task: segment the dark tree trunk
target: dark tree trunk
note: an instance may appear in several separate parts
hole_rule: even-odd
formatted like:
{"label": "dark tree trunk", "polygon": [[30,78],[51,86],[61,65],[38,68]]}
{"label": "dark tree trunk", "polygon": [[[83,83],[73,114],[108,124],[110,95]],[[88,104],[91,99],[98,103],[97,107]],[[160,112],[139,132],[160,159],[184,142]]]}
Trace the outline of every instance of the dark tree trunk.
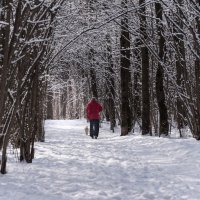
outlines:
{"label": "dark tree trunk", "polygon": [[[16,9],[15,18],[16,19],[14,24],[13,33],[11,40],[10,39],[10,24],[12,13],[11,15],[12,12],[10,4],[12,2],[4,0],[3,3],[4,9],[6,6],[6,9],[2,17],[4,17],[3,18],[7,24],[3,29],[2,31],[3,41],[2,39],[3,44],[2,49],[3,47],[3,57],[2,62],[3,60],[3,65],[1,69],[2,69],[0,87],[1,98],[0,99],[0,124],[1,124],[5,109],[6,101],[6,100],[8,96],[8,84],[9,72],[11,65],[11,60],[12,54],[15,48],[13,46],[19,27],[21,11],[22,2],[18,2]],[[8,109],[10,110],[6,116],[5,122],[3,130],[3,139],[2,154],[1,169],[1,173],[4,174],[6,173],[7,152],[7,148],[9,141],[11,133],[11,129],[13,125],[15,115],[17,108],[19,104],[19,95],[20,97],[19,84],[18,87],[16,94],[16,101],[12,100],[11,105]]]}
{"label": "dark tree trunk", "polygon": [[160,118],[159,125],[159,135],[164,134],[164,135],[168,135],[169,129],[168,116],[166,103],[164,89],[163,80],[164,82],[164,72],[163,68],[162,63],[164,63],[165,45],[164,31],[162,25],[162,13],[163,9],[160,3],[155,3],[156,16],[157,20],[157,30],[159,38],[159,56],[160,60],[158,63],[158,67],[156,75],[156,92],[157,100],[159,111]]}
{"label": "dark tree trunk", "polygon": [[[2,25],[0,25],[0,78],[2,74],[3,59],[4,49],[3,51],[3,46],[5,35],[5,30],[4,32],[5,27]],[[3,0],[1,0],[0,3],[0,21],[4,21],[3,6]],[[1,82],[1,78],[0,80]]]}
{"label": "dark tree trunk", "polygon": [[66,115],[67,109],[66,111],[67,105],[67,101],[66,103],[67,99],[67,91],[64,87],[61,97],[61,110],[62,114],[61,114],[63,119],[66,119]]}
{"label": "dark tree trunk", "polygon": [[91,83],[91,91],[92,89],[91,93],[92,91],[92,96],[94,96],[97,100],[98,98],[97,88],[96,77],[96,73],[94,69],[92,68],[90,69]]}
{"label": "dark tree trunk", "polygon": [[49,91],[47,95],[47,119],[53,119],[53,92],[51,91]]}
{"label": "dark tree trunk", "polygon": [[134,125],[136,121],[138,124],[141,119],[141,100],[140,96],[141,90],[140,86],[141,78],[140,73],[141,75],[141,68],[139,64],[138,65],[140,58],[140,54],[138,48],[140,44],[140,40],[137,38],[136,37],[135,44],[135,50],[134,48],[133,54],[136,59],[134,67],[134,76],[133,74],[134,80],[133,90],[134,92],[134,103],[133,107],[134,119]]}
{"label": "dark tree trunk", "polygon": [[90,49],[89,55],[90,67],[91,65],[90,71],[90,75],[91,91],[91,95],[95,97],[97,100],[98,98],[97,85],[96,80],[97,82],[96,77],[96,73],[94,67],[94,59],[95,61],[94,56],[94,50],[92,49]]}
{"label": "dark tree trunk", "polygon": [[114,127],[116,126],[115,113],[115,91],[114,76],[113,63],[112,56],[111,43],[110,39],[110,35],[109,34],[106,36],[107,42],[108,60],[108,64],[107,75],[108,79],[107,77],[108,96],[108,106],[109,114],[110,124],[110,128],[114,133]]}
{"label": "dark tree trunk", "polygon": [[[5,11],[1,14],[1,16],[2,20],[6,23],[8,24],[4,25],[3,25],[0,31],[1,35],[0,34],[1,40],[1,47],[2,51],[1,66],[1,70],[0,89],[1,96],[0,101],[0,123],[2,123],[2,119],[4,114],[5,104],[5,103],[7,96],[7,82],[9,74],[10,65],[9,48],[10,26],[9,26],[11,18],[11,10],[9,4],[11,2],[4,0],[2,4],[4,8],[8,8],[3,10]],[[16,17],[19,13],[19,8],[16,14]],[[17,6],[19,7],[19,5]]]}
{"label": "dark tree trunk", "polygon": [[[38,141],[43,142],[45,141],[45,133],[44,129],[45,119],[45,112],[44,107],[45,103],[44,103],[46,98],[43,97],[47,96],[45,94],[46,90],[44,91],[43,92],[44,87],[42,87],[42,89],[40,93],[39,100],[39,106],[38,119],[38,123],[37,127],[38,131],[38,137],[37,135]],[[42,84],[41,81],[40,83]]]}
{"label": "dark tree trunk", "polygon": [[[195,87],[197,98],[196,102],[197,100],[196,106],[197,104],[195,111],[196,126],[196,129],[194,134],[197,140],[200,140],[200,47],[199,49],[200,43],[200,16],[196,16],[195,22],[196,20],[196,25],[197,29],[198,37],[196,41],[194,41],[194,48],[196,52],[197,55],[199,55],[199,57],[196,57],[195,62],[195,80],[196,82]],[[200,8],[200,0],[196,0],[196,7]]]}
{"label": "dark tree trunk", "polygon": [[[120,48],[121,58],[120,62],[121,66],[121,136],[124,136],[128,134],[130,127],[130,115],[131,111],[130,106],[130,87],[131,83],[130,64],[130,34],[128,28],[128,13],[127,13],[123,15],[123,19],[121,21],[121,29]],[[127,0],[122,0],[121,4],[123,9],[126,10],[127,8]]]}
{"label": "dark tree trunk", "polygon": [[1,173],[4,174],[6,173],[6,169],[7,155],[7,148],[9,141],[11,133],[11,125],[9,124],[13,124],[16,111],[19,104],[19,100],[20,94],[18,89],[17,94],[18,94],[17,97],[16,101],[14,101],[13,100],[12,105],[10,109],[9,115],[7,116],[6,123],[4,126],[3,131],[3,136],[4,134],[3,141],[2,153],[1,168]]}
{"label": "dark tree trunk", "polygon": [[139,0],[139,4],[140,8],[139,12],[140,24],[140,44],[142,45],[141,50],[142,70],[142,135],[150,134],[151,133],[150,126],[150,100],[149,81],[149,56],[148,47],[146,46],[147,38],[147,30],[146,13],[145,0]]}
{"label": "dark tree trunk", "polygon": [[[184,3],[183,0],[178,0],[177,10],[178,16],[175,20],[176,25],[174,25],[174,30],[175,34],[174,35],[174,39],[176,51],[176,80],[178,88],[178,92],[182,94],[183,93],[184,93],[185,84],[183,83],[187,80],[186,79],[184,71],[186,70],[186,66],[185,51],[184,38],[183,33],[179,30],[183,30],[182,12],[180,8],[183,4]],[[177,100],[176,104],[177,108],[177,120],[178,128],[180,131],[181,133],[181,129],[186,125],[186,112],[184,106],[184,104],[180,97],[180,94],[177,95]],[[178,24],[178,29],[177,27]]]}
{"label": "dark tree trunk", "polygon": [[67,112],[68,110],[68,115],[69,119],[73,119],[74,108],[73,101],[73,92],[72,83],[73,82],[69,81],[68,89],[67,93],[69,102],[68,108]]}

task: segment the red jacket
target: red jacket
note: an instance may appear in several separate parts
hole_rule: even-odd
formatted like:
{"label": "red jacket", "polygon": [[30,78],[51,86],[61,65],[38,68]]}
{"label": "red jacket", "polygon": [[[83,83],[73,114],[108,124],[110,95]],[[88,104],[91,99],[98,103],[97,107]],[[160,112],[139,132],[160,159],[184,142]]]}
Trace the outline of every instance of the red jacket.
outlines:
{"label": "red jacket", "polygon": [[89,120],[93,120],[98,119],[96,120],[100,119],[99,112],[103,111],[102,110],[102,106],[97,102],[93,99],[92,99],[88,104],[86,108],[87,116],[87,117]]}

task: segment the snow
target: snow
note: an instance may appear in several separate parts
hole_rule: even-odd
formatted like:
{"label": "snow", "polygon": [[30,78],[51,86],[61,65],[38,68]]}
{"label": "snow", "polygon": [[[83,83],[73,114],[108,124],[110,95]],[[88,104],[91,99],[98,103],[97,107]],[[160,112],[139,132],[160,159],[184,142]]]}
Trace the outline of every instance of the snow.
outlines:
{"label": "snow", "polygon": [[172,138],[163,138],[144,136],[137,134],[121,137],[119,135],[119,127],[114,134],[109,129],[109,125],[103,122],[98,140],[89,138],[84,132],[84,128],[87,124],[86,120],[50,120],[45,122],[46,140],[44,143],[35,143],[36,153],[35,158],[32,164],[20,163],[17,160],[16,152],[11,149],[8,151],[9,155],[7,167],[8,171],[7,175],[0,175],[0,200],[95,200],[200,200],[200,161],[198,158],[200,153],[199,142],[191,138],[186,139]]}

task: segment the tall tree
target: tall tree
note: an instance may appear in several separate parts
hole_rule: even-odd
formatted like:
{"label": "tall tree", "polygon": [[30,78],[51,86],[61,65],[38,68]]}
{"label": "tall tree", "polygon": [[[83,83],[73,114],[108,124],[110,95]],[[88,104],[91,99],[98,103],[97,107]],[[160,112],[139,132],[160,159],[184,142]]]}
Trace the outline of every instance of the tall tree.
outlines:
{"label": "tall tree", "polygon": [[[3,21],[5,24],[2,25],[2,28],[0,33],[2,49],[2,59],[1,63],[2,65],[1,70],[0,89],[1,94],[0,103],[0,123],[2,123],[2,120],[4,112],[6,99],[7,95],[6,91],[7,87],[7,82],[9,74],[10,67],[10,63],[11,61],[9,56],[9,52],[10,48],[9,47],[10,28],[11,12],[12,14],[10,3],[11,3],[10,0],[4,0],[3,3],[3,11],[1,15],[1,17]],[[16,11],[16,16],[20,15],[19,14],[19,10],[21,6],[21,3],[18,3]],[[19,17],[18,20],[16,20],[14,27],[16,27],[18,23]],[[16,33],[17,29],[16,31],[17,28],[13,28],[15,29],[12,31]]]}
{"label": "tall tree", "polygon": [[122,0],[121,4],[124,14],[122,17],[121,24],[121,28],[120,47],[120,54],[121,52],[120,60],[121,80],[121,136],[124,136],[128,134],[130,127],[130,115],[131,111],[130,106],[130,92],[131,82],[130,63],[130,35],[129,31],[128,18],[127,5],[128,1],[126,0]]}
{"label": "tall tree", "polygon": [[140,30],[140,38],[141,50],[142,70],[142,134],[144,135],[149,134],[151,133],[150,126],[150,100],[149,81],[149,53],[147,45],[147,37],[148,39],[147,32],[147,28],[146,13],[146,9],[145,0],[139,0],[139,10]]}
{"label": "tall tree", "polygon": [[184,35],[183,32],[183,22],[182,20],[183,16],[181,8],[183,6],[184,2],[183,0],[177,0],[176,4],[177,14],[176,16],[175,14],[175,23],[173,24],[175,48],[176,52],[176,73],[177,91],[178,93],[176,102],[177,112],[177,120],[178,128],[180,131],[181,134],[181,130],[186,124],[186,115],[184,106],[183,99],[181,99],[181,94],[183,94],[185,89],[185,83],[183,82],[187,82],[186,62],[185,53]]}
{"label": "tall tree", "polygon": [[140,43],[140,39],[138,38],[136,38],[134,44],[135,49],[133,51],[133,57],[136,59],[134,63],[134,73],[133,75],[134,79],[133,84],[134,100],[133,104],[134,121],[134,125],[136,122],[140,123],[141,119],[141,96],[140,98],[141,94],[140,95],[141,91],[140,85],[141,81],[141,67],[139,63],[140,61],[140,53],[139,49]]}
{"label": "tall tree", "polygon": [[89,54],[90,68],[90,72],[91,88],[91,96],[93,96],[98,99],[97,84],[96,73],[94,65],[95,66],[94,50],[92,49],[91,48]]}
{"label": "tall tree", "polygon": [[110,122],[110,129],[114,131],[114,127],[116,126],[115,113],[115,88],[114,77],[113,62],[112,54],[111,43],[110,34],[107,34],[106,37],[107,43],[108,61],[107,74],[107,78],[108,96],[108,106]]}
{"label": "tall tree", "polygon": [[[1,0],[0,3],[0,68],[2,67],[3,63],[3,48],[4,34],[4,30],[3,32],[4,28],[4,23],[3,25],[4,17],[4,13],[3,9],[4,11],[3,4],[3,0]],[[2,72],[0,69],[0,76]]]}
{"label": "tall tree", "polygon": [[[41,106],[40,102],[42,102],[42,94],[40,97],[40,90],[39,85],[42,86],[41,81],[44,74],[45,68],[41,61],[47,59],[50,48],[53,24],[58,7],[63,3],[63,0],[57,1],[45,2],[37,1],[33,2],[5,0],[3,1],[5,10],[4,10],[5,34],[3,38],[3,60],[1,70],[0,90],[2,95],[0,102],[0,120],[3,125],[3,140],[2,153],[1,172],[2,174],[6,173],[7,149],[8,144],[16,129],[19,138],[14,138],[20,142],[20,160],[24,159],[28,162],[32,162],[34,151],[34,143],[37,134],[38,139],[40,127],[43,126],[43,116],[37,113],[42,113],[39,108]],[[13,12],[15,15],[11,16]]]}
{"label": "tall tree", "polygon": [[[196,102],[197,100],[195,114],[195,118],[197,121],[196,129],[195,131],[196,139],[200,140],[200,15],[199,15],[198,14],[195,18],[196,26],[197,32],[196,30],[197,36],[194,40],[194,48],[197,56],[195,58],[195,80],[196,84],[195,85],[195,89],[197,97]],[[195,8],[199,11],[199,14],[200,14],[200,5],[200,0],[196,0]]]}
{"label": "tall tree", "polygon": [[161,5],[161,3],[156,2],[155,5],[156,16],[157,28],[157,32],[159,39],[159,43],[158,41],[159,47],[159,59],[158,66],[156,74],[156,92],[157,100],[159,111],[160,120],[159,121],[159,135],[163,134],[168,135],[169,129],[168,116],[166,102],[165,98],[164,85],[164,72],[163,65],[165,62],[165,50],[166,52],[165,45],[164,31],[163,24],[163,9]]}

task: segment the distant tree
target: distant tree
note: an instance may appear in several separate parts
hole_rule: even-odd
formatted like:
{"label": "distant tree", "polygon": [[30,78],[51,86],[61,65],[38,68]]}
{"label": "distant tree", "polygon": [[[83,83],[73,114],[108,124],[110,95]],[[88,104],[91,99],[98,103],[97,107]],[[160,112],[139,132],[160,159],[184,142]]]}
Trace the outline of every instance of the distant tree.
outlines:
{"label": "distant tree", "polygon": [[48,91],[47,94],[47,119],[53,119],[53,92],[52,91]]}
{"label": "distant tree", "polygon": [[133,105],[134,123],[134,126],[136,122],[140,123],[141,119],[141,89],[140,85],[141,81],[141,73],[140,56],[140,42],[141,42],[139,38],[136,38],[133,45],[134,45],[135,49],[133,51],[133,56],[135,59],[135,61],[133,67],[134,68],[133,73],[133,96],[134,100]]}
{"label": "distant tree", "polygon": [[114,127],[116,126],[115,111],[115,79],[114,75],[115,76],[113,67],[113,61],[112,54],[111,43],[110,34],[107,34],[106,37],[107,42],[107,46],[108,62],[107,73],[106,78],[107,76],[106,82],[107,80],[108,94],[108,106],[110,122],[110,128],[114,133]]}

